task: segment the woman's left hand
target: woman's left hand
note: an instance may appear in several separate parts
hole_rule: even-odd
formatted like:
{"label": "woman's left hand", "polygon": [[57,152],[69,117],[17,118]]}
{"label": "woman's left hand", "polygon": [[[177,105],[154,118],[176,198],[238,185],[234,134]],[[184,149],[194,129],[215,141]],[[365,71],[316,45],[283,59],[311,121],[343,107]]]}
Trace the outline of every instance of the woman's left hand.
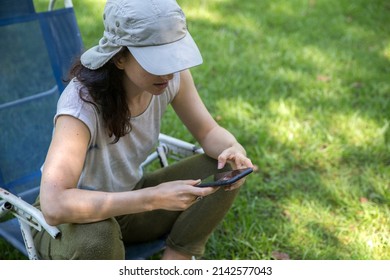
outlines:
{"label": "woman's left hand", "polygon": [[[235,148],[237,147],[233,146],[229,148],[224,150],[218,157],[218,169],[222,169],[228,162],[232,167],[234,169],[241,169],[251,167],[249,168],[254,168],[254,166],[251,161],[244,153],[240,148]],[[233,190],[238,188],[245,182],[245,178],[243,178],[231,185],[226,187],[223,188],[228,191]]]}

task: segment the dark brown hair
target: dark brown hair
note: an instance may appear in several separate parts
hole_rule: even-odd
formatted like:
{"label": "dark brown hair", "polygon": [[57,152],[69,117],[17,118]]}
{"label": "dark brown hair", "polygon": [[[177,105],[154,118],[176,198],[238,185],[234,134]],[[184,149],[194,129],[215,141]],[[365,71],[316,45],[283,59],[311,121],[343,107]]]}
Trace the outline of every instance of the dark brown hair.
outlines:
{"label": "dark brown hair", "polygon": [[[114,60],[129,54],[128,48],[123,48],[117,55],[100,68],[95,70],[91,70],[82,65],[79,59],[71,70],[70,74],[71,78],[74,77],[83,85],[79,92],[80,98],[84,101],[93,104],[100,114],[101,112],[109,137],[115,137],[112,143],[118,142],[120,138],[131,131],[130,117],[131,117],[126,98],[126,94],[123,85],[124,71],[116,67]],[[92,97],[92,101],[85,97],[86,92]]]}

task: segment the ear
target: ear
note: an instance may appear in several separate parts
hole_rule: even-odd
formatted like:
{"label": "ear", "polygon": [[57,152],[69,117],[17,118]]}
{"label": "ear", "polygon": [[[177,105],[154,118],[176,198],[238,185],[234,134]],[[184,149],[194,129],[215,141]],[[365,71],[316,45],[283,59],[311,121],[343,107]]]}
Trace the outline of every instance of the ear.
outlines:
{"label": "ear", "polygon": [[121,56],[117,56],[113,58],[114,63],[118,69],[123,70],[124,70],[125,65],[126,61],[126,56],[120,55]]}

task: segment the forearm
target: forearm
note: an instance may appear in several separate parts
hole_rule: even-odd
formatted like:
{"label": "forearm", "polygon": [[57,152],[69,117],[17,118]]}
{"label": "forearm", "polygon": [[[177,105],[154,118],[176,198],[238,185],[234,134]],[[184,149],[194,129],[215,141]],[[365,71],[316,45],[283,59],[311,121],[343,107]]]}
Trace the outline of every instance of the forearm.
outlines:
{"label": "forearm", "polygon": [[216,126],[211,130],[199,141],[206,154],[213,158],[217,159],[220,154],[225,150],[232,147],[236,148],[238,152],[243,153],[241,154],[246,155],[246,151],[242,146],[231,133],[222,127]]}
{"label": "forearm", "polygon": [[86,223],[98,221],[117,216],[161,209],[172,211],[183,211],[195,203],[197,197],[204,197],[216,191],[216,188],[201,188],[193,187],[201,181],[197,180],[179,180],[175,181],[165,182],[156,186],[144,188],[138,190],[122,192],[103,192],[77,189],[75,188],[58,190],[54,192],[45,186],[41,201],[42,211],[49,224],[56,225],[63,223]]}
{"label": "forearm", "polygon": [[54,194],[47,194],[45,198],[44,192],[41,201],[41,205],[42,211],[48,223],[54,225],[65,223],[88,223],[103,220],[111,217],[134,213],[142,212],[151,210],[152,206],[151,204],[153,195],[152,188],[145,189],[137,191],[119,192],[110,193],[106,192],[84,190],[72,188],[63,190]]}

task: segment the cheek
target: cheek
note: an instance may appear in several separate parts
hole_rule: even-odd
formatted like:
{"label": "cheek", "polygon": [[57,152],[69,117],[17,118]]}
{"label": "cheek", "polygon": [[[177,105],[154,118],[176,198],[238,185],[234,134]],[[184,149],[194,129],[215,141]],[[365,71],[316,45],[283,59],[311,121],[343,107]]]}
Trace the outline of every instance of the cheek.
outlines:
{"label": "cheek", "polygon": [[151,74],[147,72],[137,64],[135,63],[131,63],[129,66],[124,69],[127,76],[133,83],[140,84],[138,83],[144,84],[148,84],[152,82],[154,78],[155,77]]}
{"label": "cheek", "polygon": [[145,73],[138,73],[133,76],[133,83],[137,84],[138,86],[142,88],[146,88],[149,87],[153,83],[153,79],[152,78],[149,74]]}

